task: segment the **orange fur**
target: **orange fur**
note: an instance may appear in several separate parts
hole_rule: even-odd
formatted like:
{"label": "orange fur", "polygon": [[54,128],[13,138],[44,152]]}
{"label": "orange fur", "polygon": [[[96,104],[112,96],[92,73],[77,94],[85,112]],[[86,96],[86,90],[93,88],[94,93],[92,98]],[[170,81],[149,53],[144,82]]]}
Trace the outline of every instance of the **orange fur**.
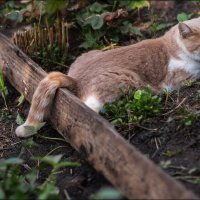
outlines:
{"label": "orange fur", "polygon": [[135,88],[144,87],[148,84],[156,94],[164,89],[164,88],[173,89],[180,87],[183,82],[188,79],[195,79],[199,77],[200,71],[200,17],[177,25],[172,28],[163,36],[157,39],[145,40],[136,44],[115,49],[109,50],[104,52],[99,50],[91,51],[80,56],[71,66],[68,75],[65,75],[59,72],[50,73],[39,85],[34,94],[29,114],[25,124],[17,128],[16,132],[17,136],[26,137],[32,134],[25,129],[25,126],[30,125],[35,126],[42,121],[48,113],[47,112],[50,108],[54,96],[57,88],[61,87],[65,87],[71,91],[73,90],[77,96],[91,108],[97,112],[100,110],[104,103],[113,101],[119,98],[123,91],[126,92]]}

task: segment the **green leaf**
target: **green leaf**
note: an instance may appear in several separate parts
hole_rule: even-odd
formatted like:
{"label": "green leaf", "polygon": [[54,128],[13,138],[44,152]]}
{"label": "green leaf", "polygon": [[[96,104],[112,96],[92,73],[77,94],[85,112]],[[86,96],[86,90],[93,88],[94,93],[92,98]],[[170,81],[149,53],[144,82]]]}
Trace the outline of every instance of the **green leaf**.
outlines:
{"label": "green leaf", "polygon": [[2,93],[2,95],[5,95],[5,84],[3,74],[3,70],[0,64],[0,90]]}
{"label": "green leaf", "polygon": [[143,37],[141,36],[143,36],[139,29],[133,26],[130,28],[130,33],[134,34],[135,35]]}
{"label": "green leaf", "polygon": [[6,14],[5,17],[10,20],[12,21],[16,21],[17,23],[21,23],[23,20],[23,14],[25,10],[23,9],[19,11],[19,10],[12,11]]}
{"label": "green leaf", "polygon": [[65,167],[77,167],[81,166],[81,164],[77,162],[66,161],[64,162],[60,162],[56,164],[57,169],[58,168]]}
{"label": "green leaf", "polygon": [[6,16],[6,18],[12,21],[17,21],[19,17],[19,11],[15,11],[8,13]]}
{"label": "green leaf", "polygon": [[200,185],[200,177],[198,177],[195,179],[195,183],[199,185]]}
{"label": "green leaf", "polygon": [[122,194],[118,191],[112,188],[104,188],[102,189],[95,194],[89,197],[91,198],[88,199],[92,200],[107,199],[111,200],[112,199],[116,199],[114,200],[120,199],[122,198]]}
{"label": "green leaf", "polygon": [[156,33],[169,27],[173,24],[169,23],[165,23],[167,24],[161,23],[153,23],[149,29],[150,32],[154,34],[156,34]]}
{"label": "green leaf", "polygon": [[98,49],[100,46],[100,38],[103,36],[104,32],[100,31],[102,32],[96,31],[95,32],[90,30],[86,33],[85,32],[84,38],[84,42],[78,47],[81,47],[87,49]]}
{"label": "green leaf", "polygon": [[169,160],[165,161],[161,161],[160,164],[161,168],[166,169],[171,165],[171,161]]}
{"label": "green leaf", "polygon": [[142,91],[141,90],[137,90],[134,94],[134,98],[138,100],[141,99],[142,93]]}
{"label": "green leaf", "polygon": [[76,162],[66,161],[60,162],[63,155],[61,154],[57,155],[50,155],[43,157],[36,157],[32,158],[35,160],[39,160],[52,166],[53,167],[59,168],[64,167],[76,167],[80,166],[80,163]]}
{"label": "green leaf", "polygon": [[59,193],[59,191],[57,187],[52,183],[47,183],[49,184],[45,184],[45,186],[41,187],[39,196],[38,197],[39,200],[52,199],[48,197],[52,197],[50,196],[55,195],[57,196]]}
{"label": "green leaf", "polygon": [[149,0],[136,0],[138,1],[131,0],[127,0],[125,1],[120,1],[120,3],[123,7],[124,5],[128,11],[130,11],[136,9],[141,9],[145,7],[149,7],[150,5],[148,1]]}
{"label": "green leaf", "polygon": [[183,22],[188,20],[189,18],[187,14],[185,13],[181,13],[177,15],[177,19],[179,22]]}
{"label": "green leaf", "polygon": [[28,130],[31,134],[37,134],[40,129],[47,123],[45,122],[41,122],[43,123],[40,123],[36,126],[24,126],[24,128]]}
{"label": "green leaf", "polygon": [[122,34],[129,34],[127,33],[134,35],[141,36],[142,37],[143,36],[139,29],[133,26],[130,22],[126,21],[122,24],[124,25],[120,27],[120,30]]}
{"label": "green leaf", "polygon": [[162,24],[158,24],[156,30],[157,28],[157,32],[158,31],[162,30],[168,27],[168,25],[166,24],[160,23]]}
{"label": "green leaf", "polygon": [[93,29],[95,30],[99,29],[103,26],[104,22],[102,17],[98,15],[95,15],[90,18],[90,23]]}
{"label": "green leaf", "polygon": [[191,126],[192,124],[192,120],[186,120],[185,123],[186,126]]}
{"label": "green leaf", "polygon": [[18,114],[16,119],[16,123],[19,125],[22,125],[24,122],[23,118],[19,115],[21,114]]}
{"label": "green leaf", "polygon": [[23,9],[19,11],[19,13],[18,17],[17,22],[20,23],[22,22],[24,18],[23,15],[26,10]]}
{"label": "green leaf", "polygon": [[26,175],[26,178],[29,183],[32,190],[34,190],[36,186],[36,182],[38,173],[36,170],[33,169],[30,171],[31,172]]}
{"label": "green leaf", "polygon": [[30,148],[37,145],[33,140],[33,138],[30,138],[23,140],[22,144],[23,148],[27,149],[31,149]]}
{"label": "green leaf", "polygon": [[154,115],[160,112],[161,104],[161,99],[160,97],[155,95],[153,96],[150,89],[148,87],[142,90],[137,90],[125,95],[121,97],[121,99],[110,104],[106,104],[104,108],[105,108],[106,112],[102,114],[111,121],[115,125],[120,125],[128,123],[137,122],[141,122],[139,121],[145,120],[153,115]]}
{"label": "green leaf", "polygon": [[118,119],[113,120],[111,123],[115,125],[119,125],[123,123],[123,120],[120,118],[116,118]]}
{"label": "green leaf", "polygon": [[33,135],[33,134],[37,134],[37,131],[35,127],[33,126],[24,126],[25,129]]}
{"label": "green leaf", "polygon": [[0,199],[6,199],[5,193],[1,186],[0,187]]}
{"label": "green leaf", "polygon": [[18,103],[17,106],[18,106],[22,105],[25,100],[25,96],[22,94],[21,95],[18,99]]}
{"label": "green leaf", "polygon": [[138,1],[133,1],[130,3],[130,7],[133,9],[140,9],[145,7],[149,7],[150,5],[148,1],[146,0],[136,0]]}
{"label": "green leaf", "polygon": [[61,159],[63,155],[61,154],[53,156],[51,155],[43,157],[34,157],[34,160],[39,160],[48,164],[54,167]]}
{"label": "green leaf", "polygon": [[96,2],[94,3],[93,4],[89,6],[89,10],[93,13],[96,13],[94,12],[99,13],[105,10],[103,9],[109,6],[106,4],[101,4],[97,2]]}
{"label": "green leaf", "polygon": [[6,159],[1,159],[0,162],[0,166],[14,165],[18,164],[16,165],[21,164],[24,162],[22,159],[18,158],[10,158]]}

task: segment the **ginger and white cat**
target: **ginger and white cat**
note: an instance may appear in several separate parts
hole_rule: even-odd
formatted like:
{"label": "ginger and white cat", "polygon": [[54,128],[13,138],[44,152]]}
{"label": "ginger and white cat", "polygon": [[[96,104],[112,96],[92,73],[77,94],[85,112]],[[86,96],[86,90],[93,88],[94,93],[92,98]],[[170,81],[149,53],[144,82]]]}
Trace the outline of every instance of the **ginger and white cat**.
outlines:
{"label": "ginger and white cat", "polygon": [[105,103],[114,101],[120,97],[122,91],[126,92],[131,89],[144,87],[149,85],[153,91],[157,93],[165,89],[173,90],[181,86],[185,80],[190,79],[194,80],[200,77],[200,18],[196,18],[177,25],[173,27],[162,37],[155,39],[145,40],[136,44],[102,52],[101,50],[91,51],[80,56],[71,66],[67,76],[59,72],[53,72],[48,75],[40,83],[34,94],[30,110],[27,119],[23,125],[19,126],[16,130],[17,136],[26,137],[31,135],[30,130],[25,126],[36,126],[43,121],[47,114],[56,92],[57,88],[64,87],[74,92],[80,99],[83,102],[92,109],[98,113]]}

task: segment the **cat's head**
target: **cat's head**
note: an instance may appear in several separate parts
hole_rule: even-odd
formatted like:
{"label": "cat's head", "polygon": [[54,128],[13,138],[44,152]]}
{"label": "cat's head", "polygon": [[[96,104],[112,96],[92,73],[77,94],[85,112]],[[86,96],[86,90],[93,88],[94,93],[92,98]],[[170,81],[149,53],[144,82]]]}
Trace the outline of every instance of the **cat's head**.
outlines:
{"label": "cat's head", "polygon": [[178,26],[178,33],[177,37],[178,41],[177,41],[179,45],[182,49],[183,50],[188,53],[196,59],[200,60],[200,18],[196,18],[196,19],[189,20],[183,23],[179,23]]}

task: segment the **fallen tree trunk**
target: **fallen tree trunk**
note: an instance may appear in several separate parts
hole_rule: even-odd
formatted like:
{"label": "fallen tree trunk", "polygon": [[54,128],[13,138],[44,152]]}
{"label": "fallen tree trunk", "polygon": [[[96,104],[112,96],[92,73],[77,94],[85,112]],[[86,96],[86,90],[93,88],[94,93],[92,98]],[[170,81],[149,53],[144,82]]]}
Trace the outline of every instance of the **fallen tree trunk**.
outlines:
{"label": "fallen tree trunk", "polygon": [[[99,171],[115,186],[121,190],[124,195],[131,199],[196,199],[195,195],[188,191],[180,184],[163,172],[149,160],[123,139],[113,128],[109,123],[82,103],[80,100],[65,89],[59,89],[56,96],[52,109],[51,122],[61,135],[78,151],[84,154],[86,159],[93,165],[95,169]],[[4,73],[10,82],[17,90],[25,95],[26,99],[30,102],[34,92],[40,80],[45,77],[46,73],[34,62],[23,53],[4,36],[0,34],[0,64],[3,68]]]}

